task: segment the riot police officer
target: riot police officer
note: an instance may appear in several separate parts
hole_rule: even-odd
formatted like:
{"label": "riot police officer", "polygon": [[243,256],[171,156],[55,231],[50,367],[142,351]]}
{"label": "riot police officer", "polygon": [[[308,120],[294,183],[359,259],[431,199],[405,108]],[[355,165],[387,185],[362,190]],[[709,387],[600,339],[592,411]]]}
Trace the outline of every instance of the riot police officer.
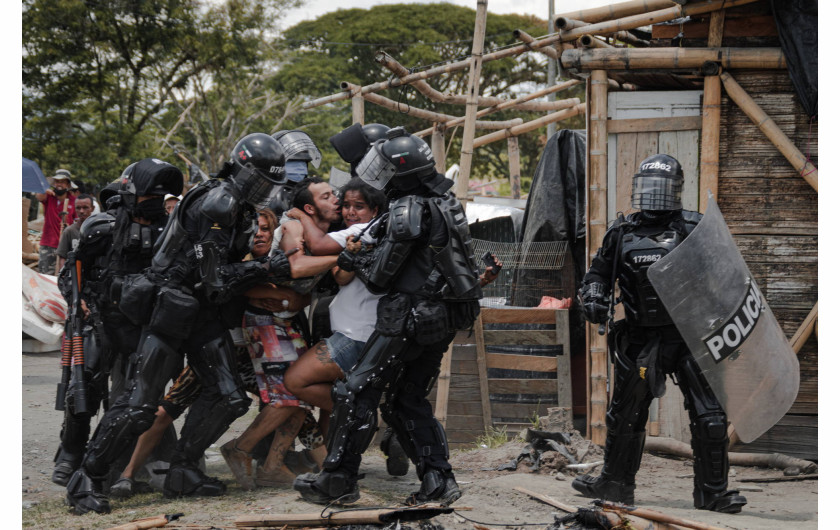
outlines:
{"label": "riot police officer", "polygon": [[457,330],[470,327],[478,314],[481,293],[476,265],[472,256],[466,217],[458,200],[448,191],[453,183],[435,171],[431,150],[423,141],[399,128],[389,130],[385,139],[377,141],[355,168],[360,178],[372,186],[386,190],[392,200],[389,216],[373,234],[380,241],[376,248],[353,254],[346,250],[339,256],[338,264],[343,270],[354,271],[372,292],[385,294],[378,304],[376,326],[355,368],[333,387],[334,409],[330,418],[328,453],[321,473],[299,475],[293,484],[305,500],[317,503],[351,502],[359,498],[357,481],[361,457],[377,429],[376,408],[384,391],[383,415],[409,453],[422,484],[419,491],[409,496],[408,504],[436,501],[449,504],[461,496],[450,466],[446,436],[426,397],[438,375],[442,357]]}
{"label": "riot police officer", "polygon": [[[90,312],[85,337],[86,378],[90,384],[90,402],[85,413],[78,413],[71,401],[65,408],[65,419],[60,436],[61,440],[52,479],[56,484],[67,485],[70,476],[80,465],[90,429],[90,418],[107,396],[107,379],[111,378],[111,403],[124,391],[129,356],[134,352],[140,337],[141,322],[135,320],[133,311],[123,312],[119,307],[122,285],[126,278],[150,266],[154,245],[167,222],[162,198],[168,193],[180,193],[183,187],[183,176],[175,166],[152,157],[130,164],[117,181],[108,185],[100,195],[108,212],[93,216],[86,222],[76,255],[82,264],[82,295]],[[66,284],[70,271],[64,269],[61,281]]]}
{"label": "riot police officer", "polygon": [[604,324],[611,318],[611,289],[617,278],[626,318],[611,325],[609,340],[615,365],[613,397],[607,415],[607,435],[604,467],[599,477],[584,475],[573,480],[572,487],[586,496],[633,504],[636,474],[642,458],[649,407],[653,398],[664,394],[665,374],[674,374],[685,399],[685,405],[689,412],[694,458],[694,504],[696,508],[728,513],[738,513],[747,500],[735,490],[728,490],[728,453],[727,416],[699,369],[683,339],[648,278],[648,268],[677,247],[703,218],[699,213],[682,209],[681,195],[684,178],[680,163],[669,155],[657,154],[643,160],[633,179],[632,206],[640,211],[618,219],[609,229],[583,281],[579,294],[585,317],[589,322]]}
{"label": "riot police officer", "polygon": [[153,424],[158,400],[169,378],[183,366],[183,353],[201,381],[204,391],[189,410],[164,483],[164,496],[171,497],[186,495],[221,495],[225,485],[199,471],[198,462],[207,447],[224,433],[232,421],[246,412],[250,402],[239,379],[233,347],[228,330],[240,321],[244,304],[230,303],[252,286],[270,280],[279,281],[314,273],[334,265],[335,258],[295,255],[289,259],[281,252],[269,258],[244,262],[254,230],[257,209],[263,209],[284,179],[284,157],[278,141],[263,133],[253,133],[239,140],[218,177],[201,183],[187,193],[171,217],[155,249],[150,269],[123,287],[121,305],[134,307],[136,317],[144,322],[133,370],[131,385],[104,416],[85,455],[81,468],[69,479],[66,498],[77,513],[111,511],[108,499],[102,490],[102,477],[122,446]]}

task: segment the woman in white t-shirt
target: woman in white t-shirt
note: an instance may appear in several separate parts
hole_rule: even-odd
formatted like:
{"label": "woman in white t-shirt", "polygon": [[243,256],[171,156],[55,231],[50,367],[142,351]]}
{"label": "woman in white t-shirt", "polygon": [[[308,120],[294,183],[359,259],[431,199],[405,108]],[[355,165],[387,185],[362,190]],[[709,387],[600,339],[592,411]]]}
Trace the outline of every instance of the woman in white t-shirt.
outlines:
{"label": "woman in white t-shirt", "polygon": [[[332,410],[331,390],[334,382],[340,378],[356,364],[368,338],[372,334],[376,320],[376,311],[380,295],[373,295],[353,273],[334,267],[332,271],[340,289],[330,305],[330,320],[333,333],[330,337],[318,343],[301,356],[287,372],[285,382],[288,389],[303,400],[321,408],[320,423],[324,434],[328,426],[329,414]],[[356,246],[375,243],[369,234],[368,223],[387,208],[387,199],[382,192],[373,188],[357,178],[353,178],[342,190],[340,198],[342,213],[347,229],[325,234],[317,229],[304,213],[292,210],[286,214],[301,220],[310,249],[317,248],[319,254],[333,254],[348,246]],[[363,231],[360,242],[351,241]]]}

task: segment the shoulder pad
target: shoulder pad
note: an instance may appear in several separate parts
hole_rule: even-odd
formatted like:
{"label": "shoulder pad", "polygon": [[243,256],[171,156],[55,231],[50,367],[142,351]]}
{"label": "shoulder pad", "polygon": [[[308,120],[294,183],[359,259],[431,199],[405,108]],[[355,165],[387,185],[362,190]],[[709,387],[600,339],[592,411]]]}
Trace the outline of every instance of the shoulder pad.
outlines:
{"label": "shoulder pad", "polygon": [[214,187],[209,191],[200,206],[199,211],[213,221],[223,226],[230,226],[236,218],[239,208],[239,195],[235,187],[226,183]]}
{"label": "shoulder pad", "polygon": [[407,196],[396,200],[391,206],[389,214],[389,234],[395,241],[415,239],[421,236],[422,230],[422,219],[425,207],[424,199],[414,196]]}

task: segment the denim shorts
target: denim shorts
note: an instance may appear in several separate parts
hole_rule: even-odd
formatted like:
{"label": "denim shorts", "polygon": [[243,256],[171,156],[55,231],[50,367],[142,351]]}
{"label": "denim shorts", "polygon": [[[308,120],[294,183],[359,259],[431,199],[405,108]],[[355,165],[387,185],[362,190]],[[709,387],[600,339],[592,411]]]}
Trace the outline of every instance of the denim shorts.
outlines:
{"label": "denim shorts", "polygon": [[356,364],[365,346],[365,342],[354,340],[339,332],[334,332],[331,336],[326,339],[325,342],[330,353],[332,359],[346,374]]}

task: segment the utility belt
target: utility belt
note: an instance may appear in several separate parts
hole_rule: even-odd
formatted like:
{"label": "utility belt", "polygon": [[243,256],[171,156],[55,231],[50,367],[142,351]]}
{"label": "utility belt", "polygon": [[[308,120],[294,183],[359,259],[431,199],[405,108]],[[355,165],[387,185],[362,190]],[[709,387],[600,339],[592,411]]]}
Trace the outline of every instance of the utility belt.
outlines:
{"label": "utility belt", "polygon": [[112,296],[118,296],[118,305],[121,312],[136,326],[148,326],[151,331],[179,339],[187,338],[200,312],[201,304],[189,289],[180,287],[160,286],[143,273],[138,273],[125,276],[112,283]]}
{"label": "utility belt", "polygon": [[478,301],[448,301],[401,293],[392,293],[381,298],[377,307],[376,330],[386,336],[404,336],[424,345],[436,343],[446,339],[457,330],[469,329],[480,312]]}

